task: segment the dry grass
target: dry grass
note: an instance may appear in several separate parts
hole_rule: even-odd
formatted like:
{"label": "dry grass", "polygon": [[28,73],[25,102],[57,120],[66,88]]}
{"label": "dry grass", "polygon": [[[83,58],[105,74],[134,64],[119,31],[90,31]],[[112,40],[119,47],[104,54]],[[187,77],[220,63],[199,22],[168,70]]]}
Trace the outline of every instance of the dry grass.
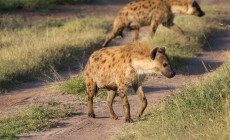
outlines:
{"label": "dry grass", "polygon": [[111,26],[112,21],[110,18],[100,19],[93,18],[77,19],[68,21],[58,20],[47,20],[46,22],[34,25],[25,25],[19,20],[17,25],[15,18],[11,20],[9,17],[3,17],[2,25],[0,29],[1,33],[0,40],[0,86],[4,88],[10,84],[14,84],[20,82],[32,79],[43,73],[49,72],[51,69],[51,67],[58,68],[66,67],[70,62],[82,59],[84,55],[88,54],[94,50],[102,47],[100,45],[105,37],[106,32],[108,31]]}

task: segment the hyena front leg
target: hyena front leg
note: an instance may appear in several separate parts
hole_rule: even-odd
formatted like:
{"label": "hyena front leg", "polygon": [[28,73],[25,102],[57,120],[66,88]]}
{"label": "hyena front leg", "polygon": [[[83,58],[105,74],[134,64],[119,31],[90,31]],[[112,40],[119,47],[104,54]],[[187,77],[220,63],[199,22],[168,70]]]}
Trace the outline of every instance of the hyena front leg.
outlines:
{"label": "hyena front leg", "polygon": [[134,121],[131,119],[130,110],[130,105],[128,101],[127,94],[126,95],[127,87],[124,85],[120,86],[118,89],[119,95],[122,101],[124,113],[125,115],[125,121],[131,123]]}
{"label": "hyena front leg", "polygon": [[136,119],[139,120],[140,120],[141,117],[143,113],[147,106],[147,100],[145,94],[144,94],[142,86],[138,86],[138,84],[133,84],[133,88],[134,90],[137,94],[142,103],[141,106],[136,115]]}
{"label": "hyena front leg", "polygon": [[132,38],[133,42],[137,40],[139,35],[139,31],[140,25],[137,23],[133,23],[130,25],[130,29],[132,34]]}
{"label": "hyena front leg", "polygon": [[112,106],[114,98],[115,98],[116,92],[117,91],[110,90],[108,91],[107,104],[108,110],[111,118],[117,120],[118,118],[119,117],[115,114]]}
{"label": "hyena front leg", "polygon": [[151,21],[150,27],[151,31],[150,33],[151,37],[154,37],[156,31],[158,26],[159,26],[160,22],[160,18],[157,14],[155,17],[155,19],[154,17]]}
{"label": "hyena front leg", "polygon": [[132,41],[134,42],[138,39],[139,29],[131,29],[132,35]]}
{"label": "hyena front leg", "polygon": [[191,39],[190,38],[186,36],[185,35],[183,31],[179,26],[174,23],[170,23],[172,24],[163,24],[163,26],[167,27],[167,28],[176,32],[180,35],[184,37],[186,37],[187,40]]}

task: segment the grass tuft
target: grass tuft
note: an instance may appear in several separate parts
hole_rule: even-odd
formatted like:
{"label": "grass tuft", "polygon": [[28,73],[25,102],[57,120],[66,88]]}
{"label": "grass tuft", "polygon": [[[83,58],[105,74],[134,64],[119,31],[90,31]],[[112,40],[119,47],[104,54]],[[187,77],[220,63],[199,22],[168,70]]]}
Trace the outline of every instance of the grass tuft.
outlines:
{"label": "grass tuft", "polygon": [[20,116],[16,116],[5,118],[1,118],[0,121],[0,139],[17,139],[16,134],[26,133],[42,131],[48,130],[49,128],[57,126],[60,123],[56,120],[59,118],[62,118],[74,115],[75,114],[77,114],[71,110],[67,110],[66,108],[65,110],[58,108],[60,109],[50,109],[42,107],[32,107],[22,111]]}

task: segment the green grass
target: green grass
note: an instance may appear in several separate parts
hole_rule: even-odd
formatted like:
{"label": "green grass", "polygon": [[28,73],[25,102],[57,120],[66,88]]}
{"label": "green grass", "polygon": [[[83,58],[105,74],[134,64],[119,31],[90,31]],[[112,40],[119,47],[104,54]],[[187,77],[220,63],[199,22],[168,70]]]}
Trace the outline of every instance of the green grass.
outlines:
{"label": "green grass", "polygon": [[123,134],[115,137],[114,139],[126,139],[183,139],[229,139],[230,137],[230,101],[229,103],[230,95],[230,62],[224,64],[216,71],[198,83],[191,86],[183,89],[179,92],[173,96],[172,96],[161,103],[152,107],[144,116],[142,121],[137,123],[133,126],[125,129]]}
{"label": "green grass", "polygon": [[0,87],[7,88],[11,85],[30,80],[32,80],[43,74],[48,73],[54,69],[61,69],[67,67],[71,62],[76,61],[82,59],[90,53],[99,48],[101,48],[102,41],[104,40],[107,31],[111,29],[112,23],[112,19],[110,18],[99,19],[93,18],[89,18],[70,20],[56,20],[52,19],[42,22],[37,23],[32,25],[27,24],[19,19],[13,17],[4,16],[2,19],[2,23],[0,29],[1,34],[0,39]]}
{"label": "green grass", "polygon": [[[161,26],[157,30],[156,35],[152,39],[149,35],[143,38],[142,42],[150,46],[157,47],[162,46],[166,46],[167,50],[166,52],[168,55],[173,65],[176,70],[180,69],[188,64],[190,59],[195,56],[195,54],[203,49],[208,43],[208,39],[214,36],[217,32],[221,30],[220,22],[221,23],[220,17],[226,14],[225,13],[221,7],[209,7],[203,7],[206,14],[204,17],[200,18],[193,16],[185,16],[177,17],[175,22],[185,31],[188,36],[190,36],[190,41],[186,41],[184,37],[180,36],[176,33],[167,29]],[[82,96],[86,96],[85,86],[83,76],[75,78],[63,83],[59,88],[61,92],[81,95]],[[105,96],[107,92],[103,91],[104,92],[103,96]]]}
{"label": "green grass", "polygon": [[[56,91],[57,92],[59,92],[67,94],[72,94],[79,95],[81,96],[83,101],[86,101],[87,96],[85,82],[83,73],[80,74],[76,77],[69,80],[68,81],[68,82],[65,81],[61,83],[59,83],[55,85]],[[100,97],[101,99],[105,99],[107,95],[107,94],[106,90],[99,90],[99,91],[96,96],[96,97]]]}
{"label": "green grass", "polygon": [[12,10],[17,9],[34,10],[48,9],[52,8],[57,5],[66,4],[73,4],[88,3],[92,1],[93,0],[0,0],[0,10]]}
{"label": "green grass", "polygon": [[52,106],[60,105],[61,103],[62,102],[54,101],[47,101],[49,102],[45,102],[45,104]]}
{"label": "green grass", "polygon": [[16,136],[17,134],[34,132],[43,131],[48,130],[48,129],[56,126],[59,124],[58,119],[74,115],[76,113],[69,109],[65,109],[59,108],[55,109],[51,109],[43,107],[32,107],[21,111],[20,115],[15,116],[6,118],[1,118],[0,121],[0,139],[14,139],[18,138]]}

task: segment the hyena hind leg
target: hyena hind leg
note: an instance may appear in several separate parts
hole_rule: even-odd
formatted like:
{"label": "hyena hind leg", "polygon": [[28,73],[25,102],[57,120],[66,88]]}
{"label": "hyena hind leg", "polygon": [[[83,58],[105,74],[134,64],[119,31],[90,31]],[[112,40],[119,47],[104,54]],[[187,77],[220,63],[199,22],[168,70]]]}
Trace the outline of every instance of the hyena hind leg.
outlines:
{"label": "hyena hind leg", "polygon": [[95,116],[93,108],[93,97],[96,93],[97,87],[95,82],[92,81],[94,80],[88,80],[86,77],[85,82],[86,82],[86,86],[88,97],[88,117],[95,118]]}
{"label": "hyena hind leg", "polygon": [[122,33],[124,29],[123,27],[114,27],[114,28],[111,33],[109,33],[106,37],[106,39],[103,45],[101,46],[106,47],[107,47],[107,46],[111,40],[115,38],[117,36],[123,36],[123,33]]}

